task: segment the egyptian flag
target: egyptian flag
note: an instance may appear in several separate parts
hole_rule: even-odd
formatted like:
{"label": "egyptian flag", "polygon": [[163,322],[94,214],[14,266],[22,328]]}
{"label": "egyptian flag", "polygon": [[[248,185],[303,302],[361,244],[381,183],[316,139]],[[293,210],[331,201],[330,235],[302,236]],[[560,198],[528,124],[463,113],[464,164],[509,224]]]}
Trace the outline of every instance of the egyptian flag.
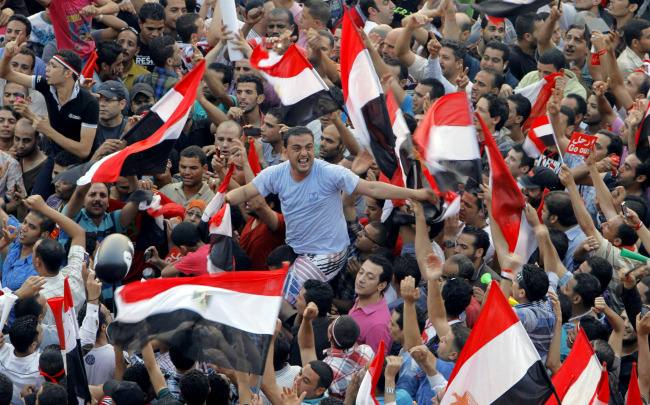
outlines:
{"label": "egyptian flag", "polygon": [[635,153],[639,159],[643,162],[650,157],[650,145],[649,141],[650,127],[650,119],[647,118],[650,114],[650,103],[644,115],[644,117],[639,127],[635,139],[635,143],[636,149]]}
{"label": "egyptian flag", "polygon": [[67,388],[69,395],[91,401],[91,399],[86,372],[82,359],[81,346],[76,313],[75,312],[73,298],[67,276],[64,281],[64,297],[55,297],[46,300],[51,309],[55,319],[56,325],[67,377]]}
{"label": "egyptian flag", "polygon": [[252,66],[260,71],[266,80],[274,86],[283,106],[283,122],[290,127],[306,125],[324,115],[339,109],[339,105],[332,97],[326,84],[307,59],[297,48],[295,44],[291,45],[283,55],[268,51],[258,44],[251,55],[250,61]]}
{"label": "egyptian flag", "polygon": [[345,11],[346,9],[343,19],[346,19],[345,15],[348,15],[355,26],[361,29],[363,29],[367,21],[367,17],[365,15],[362,11],[358,3],[353,9],[349,9],[344,5]]}
{"label": "egyptian flag", "polygon": [[122,150],[107,156],[92,165],[88,171],[77,181],[77,185],[83,185],[93,182],[115,182],[121,176],[164,173],[169,155],[185,124],[195,100],[197,88],[203,76],[205,68],[205,61],[201,60],[193,70],[186,75],[155,104],[152,108],[123,138],[129,146]]}
{"label": "egyptian flag", "polygon": [[96,63],[98,57],[96,48],[91,54],[82,71],[81,75],[80,80],[82,84],[86,79],[92,81],[94,72],[97,68]]}
{"label": "egyptian flag", "polygon": [[248,159],[249,165],[254,176],[257,176],[261,171],[261,167],[260,162],[257,151],[255,147],[255,143],[254,139],[249,139]]}
{"label": "egyptian flag", "polygon": [[515,17],[522,14],[530,12],[536,12],[538,8],[550,3],[552,0],[489,0],[479,3],[472,4],[472,8],[480,12],[496,17]]}
{"label": "egyptian flag", "polygon": [[235,169],[234,162],[231,162],[225,177],[219,187],[215,196],[208,204],[202,215],[202,222],[208,223],[213,216],[221,209],[224,203],[225,199],[225,195],[227,192],[229,184]]}
{"label": "egyptian flag", "polygon": [[234,271],[234,261],[233,256],[231,215],[230,204],[224,204],[220,210],[209,220],[210,240],[211,246],[209,259],[207,264],[209,273]]}
{"label": "egyptian flag", "polygon": [[[419,150],[429,171],[437,184],[438,189],[442,192],[449,190],[458,191],[460,184],[465,184],[469,178],[481,184],[481,158],[478,146],[477,136],[466,95],[462,93],[451,93],[440,98],[431,107],[416,130],[413,139]],[[485,129],[486,134],[491,133]]]}
{"label": "egyptian flag", "polygon": [[460,354],[450,378],[441,405],[461,404],[543,404],[553,393],[552,385],[538,353],[519,319],[509,304],[496,281],[492,281],[487,300],[467,341]]}
{"label": "egyptian flag", "polygon": [[[569,354],[557,373],[552,377],[552,381],[556,389],[558,396],[562,403],[574,405],[589,405],[597,390],[602,368],[600,363],[583,329],[579,328],[577,336]],[[555,397],[551,397],[545,405],[557,405],[558,401]]]}
{"label": "egyptian flag", "polygon": [[627,393],[626,405],[632,405],[641,404],[642,402],[638,380],[637,373],[637,362],[633,363],[631,376]]}
{"label": "egyptian flag", "polygon": [[544,188],[544,190],[542,196],[541,202],[537,210],[537,213],[540,223],[543,223],[542,213],[544,205],[546,195],[549,193],[549,189],[548,188]]}
{"label": "egyptian flag", "polygon": [[166,341],[178,331],[189,331],[192,342],[182,347],[187,357],[221,366],[228,369],[262,375],[271,338],[274,333],[282,299],[282,288],[288,269],[288,263],[282,270],[268,271],[253,271],[212,274],[195,277],[152,279],[139,283],[131,283],[116,290],[117,317],[109,326],[107,331],[110,340],[119,347],[126,351],[138,350],[151,339],[161,338]]}
{"label": "egyptian flag", "polygon": [[527,98],[531,104],[531,112],[529,116],[522,126],[522,131],[526,132],[537,118],[546,114],[548,101],[555,86],[555,77],[562,77],[562,73],[554,73],[545,77],[541,80],[535,83],[521,89],[515,91],[515,93],[520,94]]}
{"label": "egyptian flag", "polygon": [[536,158],[540,156],[547,147],[557,145],[556,138],[551,124],[548,115],[542,115],[533,121],[527,136],[522,145],[523,149],[529,157]]}
{"label": "egyptian flag", "polygon": [[390,88],[386,94],[386,100],[387,108],[391,123],[392,130],[395,137],[395,144],[394,151],[398,158],[399,167],[395,174],[401,173],[402,179],[402,187],[407,186],[410,188],[415,188],[415,182],[412,176],[416,174],[411,172],[416,161],[414,156],[412,136],[405,119],[402,111],[394,95],[393,91]]}
{"label": "egyptian flag", "polygon": [[395,152],[396,141],[382,88],[369,54],[355,26],[348,13],[344,13],[340,56],[341,78],[345,102],[349,116],[363,147],[368,146],[378,165],[380,170],[388,179],[392,179],[399,167],[398,158]]}
{"label": "egyptian flag", "polygon": [[[537,247],[537,242],[532,227],[526,219],[524,209],[526,205],[524,197],[508,168],[493,138],[489,136],[484,139],[490,166],[490,184],[492,188],[492,211],[494,218],[508,243],[509,251],[516,253],[526,262]],[[484,133],[490,133],[480,115],[476,114],[477,118],[482,126]]]}
{"label": "egyptian flag", "polygon": [[598,383],[598,387],[590,405],[608,405],[610,397],[609,378],[605,361],[602,367],[602,371],[600,380]]}
{"label": "egyptian flag", "polygon": [[385,351],[385,344],[382,338],[376,354],[367,370],[359,387],[356,401],[356,405],[379,405],[379,403],[375,397],[375,390],[382,371]]}

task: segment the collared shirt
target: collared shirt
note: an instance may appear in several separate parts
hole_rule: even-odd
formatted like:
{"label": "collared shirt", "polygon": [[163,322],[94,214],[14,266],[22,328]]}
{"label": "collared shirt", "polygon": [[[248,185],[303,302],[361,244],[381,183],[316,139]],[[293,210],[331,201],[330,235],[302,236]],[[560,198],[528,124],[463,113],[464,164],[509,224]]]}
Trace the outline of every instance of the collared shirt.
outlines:
{"label": "collared shirt", "polygon": [[549,348],[553,334],[556,320],[550,300],[545,297],[544,299],[529,303],[519,304],[514,307],[516,313],[543,361],[544,362],[548,353]]}
{"label": "collared shirt", "polygon": [[[46,282],[39,293],[47,299],[64,295],[64,282],[66,277],[68,277],[69,283],[73,298],[75,310],[78,313],[86,300],[85,287],[82,275],[82,270],[85,250],[84,247],[77,245],[70,246],[67,265],[54,277],[46,277]],[[42,322],[45,325],[55,325],[55,320],[51,310],[48,305],[47,312]]]}
{"label": "collared shirt", "polygon": [[184,376],[176,372],[177,371],[172,371],[171,375],[166,379],[167,386],[173,396],[180,401],[184,403],[184,399],[180,396],[180,379]]}
{"label": "collared shirt", "polygon": [[642,263],[638,261],[621,257],[621,250],[613,245],[606,239],[603,237],[599,249],[594,254],[607,260],[613,266],[612,277],[608,289],[611,294],[611,305],[612,309],[619,313],[624,309],[624,307],[619,295],[616,291],[619,282],[618,273],[619,269],[623,267],[630,269],[634,268]]}
{"label": "collared shirt", "polygon": [[[3,263],[1,280],[3,286],[15,291],[20,288],[27,278],[31,276],[37,276],[38,274],[34,268],[32,260],[33,255],[31,254],[22,259],[19,259],[22,249],[22,244],[16,241],[13,244]],[[20,231],[20,224],[16,218],[12,215],[10,215],[6,225],[14,226],[17,228],[16,232]]]}
{"label": "collared shirt", "polygon": [[564,266],[570,271],[574,270],[573,269],[573,253],[574,251],[586,237],[586,235],[582,230],[579,225],[575,225],[574,227],[566,231],[565,234],[567,235],[569,244],[568,245],[568,249],[563,261]]}
{"label": "collared shirt", "polygon": [[[78,214],[72,219],[76,222],[88,233],[96,233],[98,243],[101,243],[105,237],[113,233],[123,233],[124,231],[119,221],[119,217],[121,210],[114,211],[109,213],[105,213],[99,226],[97,226],[93,220],[86,214],[85,208],[82,208]],[[59,235],[59,241],[64,247],[70,235],[62,231]],[[64,215],[68,207],[67,204],[62,211]]]}
{"label": "collared shirt", "polygon": [[618,56],[617,61],[618,65],[621,71],[622,77],[625,79],[631,73],[642,67],[644,59],[649,59],[648,54],[645,54],[643,59],[636,54],[633,50],[628,47]]}
{"label": "collared shirt", "polygon": [[350,311],[348,315],[355,319],[359,325],[360,329],[360,333],[357,344],[367,344],[372,348],[375,353],[378,350],[380,342],[383,339],[387,348],[392,346],[392,338],[389,332],[388,327],[391,317],[386,301],[384,296],[379,301],[361,308],[358,306],[359,298],[356,299],[353,307]]}
{"label": "collared shirt", "polygon": [[134,80],[139,76],[144,75],[150,72],[144,67],[138,64],[133,61],[129,70],[125,72],[122,78],[123,83],[127,90],[130,90],[134,84]]}
{"label": "collared shirt", "polygon": [[375,353],[370,346],[364,344],[345,350],[330,348],[325,350],[326,357],[323,361],[331,367],[334,375],[333,381],[329,389],[330,395],[339,398],[344,398],[347,388],[354,373],[360,370],[370,361],[374,358]]}
{"label": "collared shirt", "polygon": [[170,89],[179,81],[178,76],[175,72],[158,67],[156,67],[151,74],[144,74],[135,78],[135,83],[146,83],[151,85],[154,90],[154,93],[157,100],[160,100],[165,93]]}
{"label": "collared shirt", "polygon": [[[569,79],[565,86],[564,95],[575,94],[580,95],[583,99],[587,99],[587,94],[585,89],[580,82],[576,76],[571,70],[565,69],[563,74],[569,78]],[[528,86],[540,81],[539,74],[538,70],[533,70],[524,76],[521,80],[516,90],[520,90]]]}
{"label": "collared shirt", "polygon": [[202,186],[199,191],[188,199],[183,190],[183,182],[178,182],[165,185],[160,191],[162,193],[176,203],[182,205],[186,208],[189,203],[195,200],[201,200],[208,203],[214,198],[214,193],[210,189],[206,182],[202,182]]}

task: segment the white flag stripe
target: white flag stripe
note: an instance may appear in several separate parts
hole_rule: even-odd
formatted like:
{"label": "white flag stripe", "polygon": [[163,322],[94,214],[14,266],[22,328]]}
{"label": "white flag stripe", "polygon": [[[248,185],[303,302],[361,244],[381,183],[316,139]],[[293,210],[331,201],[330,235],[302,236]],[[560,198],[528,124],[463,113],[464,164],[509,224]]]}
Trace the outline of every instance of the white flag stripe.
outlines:
{"label": "white flag stripe", "polygon": [[[365,49],[356,56],[349,74],[349,84],[348,95],[346,102],[347,109],[358,136],[363,146],[370,145],[370,138],[361,109],[368,103],[382,94],[381,85],[374,70],[368,51]],[[372,75],[372,80],[367,80],[367,75]]]}
{"label": "white flag stripe", "polygon": [[538,246],[533,227],[529,223],[526,218],[525,212],[522,209],[518,238],[514,253],[518,255],[526,262]]}
{"label": "white flag stripe", "polygon": [[372,384],[372,374],[367,370],[359,387],[357,396],[356,405],[376,405],[372,398],[371,393],[373,389]]}
{"label": "white flag stripe", "polygon": [[220,224],[217,226],[210,226],[210,234],[214,234],[223,235],[227,236],[232,237],[231,214],[231,209],[229,204],[226,204],[225,212]]}
{"label": "white flag stripe", "polygon": [[598,360],[594,354],[590,359],[588,364],[568,390],[563,399],[562,402],[566,404],[577,405],[589,405],[596,392],[602,373],[602,368]]}
{"label": "white flag stripe", "polygon": [[525,97],[529,100],[532,106],[534,106],[536,102],[541,89],[547,83],[545,77],[543,79],[535,83],[518,90],[517,89],[514,93],[523,95]]}
{"label": "white flag stripe", "polygon": [[302,100],[320,91],[328,90],[327,88],[317,75],[312,69],[306,68],[296,76],[289,78],[275,77],[271,76],[260,70],[262,74],[274,87],[281,100],[283,105],[290,106],[296,104]]}
{"label": "white flag stripe", "polygon": [[534,128],[535,133],[539,139],[540,138],[547,136],[552,136],[553,134],[553,129],[551,124],[550,123]]}
{"label": "white flag stripe", "polygon": [[438,126],[431,129],[428,139],[425,160],[427,162],[447,160],[469,160],[480,159],[476,131],[473,126]]}
{"label": "white flag stripe", "polygon": [[163,122],[169,120],[174,112],[181,103],[184,97],[184,96],[172,88],[151,108],[151,112],[155,112],[160,117]]}
{"label": "white flag stripe", "polygon": [[[521,323],[517,322],[486,344],[471,357],[465,361],[453,380],[448,386],[441,405],[450,405],[456,403],[455,392],[460,398],[467,392],[481,404],[490,404],[499,398],[525,376],[529,368],[533,366],[540,358]],[[485,370],[499,370],[498,374],[499,384],[490,384],[485,381]]]}
{"label": "white flag stripe", "polygon": [[[282,299],[282,296],[268,296],[248,294],[214,287],[195,285],[182,285],[171,288],[149,299],[130,303],[124,302],[120,295],[121,287],[115,292],[115,299],[120,311],[114,321],[125,323],[137,323],[153,315],[163,314],[182,309],[194,311],[204,319],[256,334],[273,334]],[[197,297],[197,293],[206,298]]]}
{"label": "white flag stripe", "polygon": [[542,152],[538,149],[534,142],[527,136],[524,141],[522,145],[522,148],[530,158],[536,158],[540,156]]}

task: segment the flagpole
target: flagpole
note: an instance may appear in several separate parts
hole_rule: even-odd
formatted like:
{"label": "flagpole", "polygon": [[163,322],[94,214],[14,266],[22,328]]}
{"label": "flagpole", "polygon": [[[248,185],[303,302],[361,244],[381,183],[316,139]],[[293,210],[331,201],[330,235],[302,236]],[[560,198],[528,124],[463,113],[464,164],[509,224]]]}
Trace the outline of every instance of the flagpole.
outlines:
{"label": "flagpole", "polygon": [[259,378],[256,391],[257,395],[261,395],[261,386],[263,377],[263,373],[261,374]]}

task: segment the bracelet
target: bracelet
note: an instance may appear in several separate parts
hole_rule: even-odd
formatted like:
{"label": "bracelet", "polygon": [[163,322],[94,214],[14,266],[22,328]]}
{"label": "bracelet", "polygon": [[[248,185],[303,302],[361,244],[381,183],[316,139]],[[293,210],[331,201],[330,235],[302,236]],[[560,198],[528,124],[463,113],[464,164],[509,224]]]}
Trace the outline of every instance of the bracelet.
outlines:
{"label": "bracelet", "polygon": [[501,277],[505,278],[511,281],[515,280],[514,279],[514,275],[512,271],[508,269],[502,269],[501,272]]}
{"label": "bracelet", "polygon": [[643,222],[641,222],[636,226],[632,228],[636,231],[637,231],[644,225]]}
{"label": "bracelet", "polygon": [[93,301],[94,301],[98,300],[101,296],[101,294],[100,292],[100,296],[97,297],[93,299],[89,299],[87,300],[88,302]]}
{"label": "bracelet", "polygon": [[100,22],[102,22],[104,15],[102,14],[100,14],[98,20]]}
{"label": "bracelet", "polygon": [[454,16],[452,17],[445,17],[445,21],[455,21],[456,19],[456,17]]}

